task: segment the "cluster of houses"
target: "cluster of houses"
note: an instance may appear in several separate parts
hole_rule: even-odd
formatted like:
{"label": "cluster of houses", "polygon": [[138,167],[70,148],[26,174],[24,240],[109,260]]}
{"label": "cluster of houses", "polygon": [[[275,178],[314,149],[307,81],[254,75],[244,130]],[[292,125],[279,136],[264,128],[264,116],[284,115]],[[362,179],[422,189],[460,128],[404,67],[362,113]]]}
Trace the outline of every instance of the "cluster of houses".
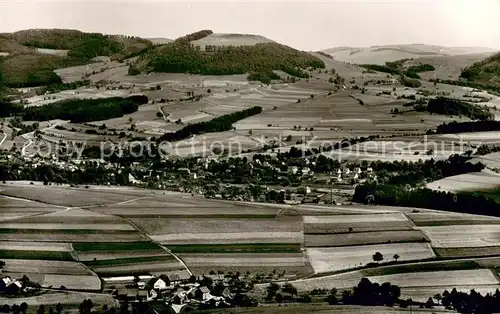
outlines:
{"label": "cluster of houses", "polygon": [[162,275],[158,277],[153,277],[146,281],[140,280],[135,281],[136,288],[128,288],[118,289],[113,292],[113,295],[117,301],[130,303],[139,302],[152,302],[156,301],[171,306],[178,314],[182,308],[187,305],[191,306],[210,305],[213,307],[231,306],[234,295],[224,280],[218,281],[219,285],[216,290],[213,280],[208,281],[197,279],[192,276],[187,276],[184,274],[170,274],[168,275]]}

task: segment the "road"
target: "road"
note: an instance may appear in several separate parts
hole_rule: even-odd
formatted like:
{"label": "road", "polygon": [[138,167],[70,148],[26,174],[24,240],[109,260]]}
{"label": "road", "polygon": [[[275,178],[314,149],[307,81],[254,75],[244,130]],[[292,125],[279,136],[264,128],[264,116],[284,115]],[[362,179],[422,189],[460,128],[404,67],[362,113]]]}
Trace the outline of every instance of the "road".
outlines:
{"label": "road", "polygon": [[123,217],[122,218],[124,219],[131,225],[142,235],[148,239],[153,243],[157,245],[161,248],[167,253],[175,258],[179,263],[183,265],[183,266],[188,272],[192,277],[193,273],[192,272],[187,265],[180,257],[175,254],[169,249],[158,242],[149,237],[150,236],[129,218]]}
{"label": "road", "polygon": [[[29,142],[25,144],[22,149],[22,155],[26,157],[26,149],[31,146],[34,142],[32,139],[34,138],[34,133],[36,132],[30,132],[22,135],[20,136]],[[48,121],[46,122],[50,125],[49,126],[40,130],[42,132],[52,129],[59,125],[69,122],[70,121],[57,120],[53,120],[55,121]]]}
{"label": "road", "polygon": [[4,139],[0,140],[0,148],[2,146],[6,139],[7,138],[7,134],[5,133],[3,134],[3,138]]}

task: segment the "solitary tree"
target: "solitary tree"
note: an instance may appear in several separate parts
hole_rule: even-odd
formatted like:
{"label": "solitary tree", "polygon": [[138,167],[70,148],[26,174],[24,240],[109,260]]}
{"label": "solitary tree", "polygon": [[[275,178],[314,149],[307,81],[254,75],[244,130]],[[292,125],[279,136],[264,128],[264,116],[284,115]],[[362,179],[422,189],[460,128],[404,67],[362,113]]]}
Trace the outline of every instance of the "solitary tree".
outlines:
{"label": "solitary tree", "polygon": [[384,257],[383,257],[382,253],[378,252],[376,252],[372,257],[375,262],[379,263],[379,262],[383,261]]}
{"label": "solitary tree", "polygon": [[397,262],[397,260],[401,257],[397,254],[393,254],[395,255],[393,257],[396,262]]}
{"label": "solitary tree", "polygon": [[438,300],[437,301],[437,305],[438,304],[441,302],[442,298],[441,294],[438,293],[434,295],[434,299]]}
{"label": "solitary tree", "polygon": [[353,232],[353,228],[351,227],[348,228],[349,233],[352,233]]}
{"label": "solitary tree", "polygon": [[159,119],[163,117],[163,114],[162,113],[158,111],[156,114],[157,118],[159,118]]}

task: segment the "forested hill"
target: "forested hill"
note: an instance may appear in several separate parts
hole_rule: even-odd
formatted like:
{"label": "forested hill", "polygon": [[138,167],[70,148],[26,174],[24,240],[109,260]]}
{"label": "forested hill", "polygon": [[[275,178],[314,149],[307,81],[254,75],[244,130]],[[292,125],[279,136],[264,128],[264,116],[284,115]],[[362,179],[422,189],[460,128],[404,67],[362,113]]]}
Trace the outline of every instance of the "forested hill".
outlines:
{"label": "forested hill", "polygon": [[308,53],[297,50],[287,46],[275,43],[260,43],[255,45],[219,47],[210,52],[203,51],[184,41],[178,41],[172,43],[156,47],[140,57],[130,69],[130,74],[134,75],[143,72],[160,72],[183,73],[210,75],[226,75],[254,73],[253,77],[270,78],[275,78],[271,70],[280,70],[297,77],[309,77],[308,73],[302,70],[310,68],[325,68],[325,64],[318,58]]}
{"label": "forested hill", "polygon": [[[109,56],[113,59],[122,60],[139,55],[153,47],[153,42],[141,38],[118,35],[105,35],[98,33],[87,33],[76,30],[52,29],[37,29],[33,30],[25,30],[13,33],[0,33],[0,52],[10,53],[6,57],[0,58],[0,69],[3,73],[4,84],[9,87],[27,87],[61,83],[60,78],[52,71],[55,69],[91,63],[93,58],[99,56]],[[62,53],[52,53],[38,49],[52,49]]]}
{"label": "forested hill", "polygon": [[153,45],[151,41],[136,37],[117,35],[106,35],[98,33],[87,33],[76,30],[56,29],[34,29],[20,31],[13,33],[8,33],[0,34],[1,37],[12,41],[19,45],[27,47],[62,50],[68,50],[68,56],[89,59],[98,56],[117,56],[126,57],[131,54],[137,53]]}
{"label": "forested hill", "polygon": [[500,53],[495,54],[482,61],[476,63],[467,68],[461,73],[461,77],[469,81],[477,84],[488,85],[492,85],[500,88]]}

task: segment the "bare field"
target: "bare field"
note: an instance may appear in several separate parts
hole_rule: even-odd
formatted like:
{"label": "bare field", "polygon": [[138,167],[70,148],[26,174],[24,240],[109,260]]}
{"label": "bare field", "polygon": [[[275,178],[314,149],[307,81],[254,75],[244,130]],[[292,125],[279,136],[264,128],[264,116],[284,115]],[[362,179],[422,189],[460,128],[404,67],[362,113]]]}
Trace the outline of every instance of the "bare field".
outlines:
{"label": "bare field", "polygon": [[304,233],[309,234],[349,233],[349,228],[352,228],[352,232],[386,231],[393,230],[413,230],[413,225],[402,213],[395,213],[391,214],[342,215],[328,216],[303,216],[304,226]]}
{"label": "bare field", "polygon": [[274,219],[259,218],[251,219],[231,219],[230,217],[226,219],[196,218],[173,218],[169,219],[161,218],[140,218],[132,220],[142,229],[152,236],[154,240],[166,244],[223,243],[298,243],[302,242],[302,238],[300,217],[289,217],[291,216]]}
{"label": "bare field", "polygon": [[434,252],[428,243],[405,243],[403,244],[392,244],[374,245],[343,247],[319,248],[310,248],[306,250],[309,259],[315,273],[320,273],[331,272],[364,266],[369,263],[373,262],[372,256],[375,252],[379,252],[383,254],[385,261],[392,261],[394,255],[398,253],[400,261],[421,260],[435,258]]}
{"label": "bare field", "polygon": [[279,272],[286,271],[286,275],[294,276],[312,274],[312,270],[305,257],[299,253],[289,253],[285,254],[277,253],[261,253],[257,254],[231,253],[232,254],[223,253],[221,254],[181,254],[180,256],[190,269],[197,274],[207,274],[213,271],[217,272],[220,271],[227,272],[231,271],[245,273],[248,271],[252,273],[264,274],[266,275],[275,271]]}
{"label": "bare field", "polygon": [[4,268],[3,267],[3,272],[15,273],[36,274],[53,274],[76,275],[91,275],[93,274],[90,270],[80,263],[74,262],[57,261],[35,260],[28,260],[8,259],[3,260],[6,264]]}
{"label": "bare field", "polygon": [[500,246],[500,225],[477,225],[474,227],[466,227],[459,225],[455,226],[418,227],[431,239],[433,248],[451,248],[466,247],[473,248],[493,246]]}
{"label": "bare field", "polygon": [[319,234],[317,235],[305,234],[305,247],[332,247],[364,245],[375,244],[401,243],[414,242],[428,242],[426,235],[423,232],[416,230],[410,231],[395,231],[373,232],[352,233],[338,234]]}
{"label": "bare field", "polygon": [[189,267],[222,266],[244,267],[245,266],[251,267],[264,266],[276,267],[281,266],[288,266],[299,267],[306,266],[307,262],[306,258],[300,253],[289,253],[285,254],[277,253],[265,253],[255,254],[233,253],[229,254],[225,253],[217,254],[210,254],[181,254],[180,256]]}
{"label": "bare field", "polygon": [[6,242],[2,241],[0,244],[0,250],[14,250],[47,251],[51,251],[68,252],[72,251],[72,246],[68,243],[55,243],[33,242],[18,242],[12,241]]}
{"label": "bare field", "polygon": [[500,246],[486,246],[484,247],[450,247],[446,248],[444,247],[434,248],[434,250],[439,257],[446,258],[451,258],[472,257],[491,256],[500,254]]}
{"label": "bare field", "polygon": [[467,214],[455,213],[406,213],[406,216],[415,223],[416,226],[441,226],[464,225],[479,225],[496,224],[500,224],[500,218],[493,217],[489,216],[484,216]]}
{"label": "bare field", "polygon": [[167,219],[147,218],[141,218],[133,219],[133,221],[148,233],[152,235],[173,234],[183,233],[189,230],[193,233],[209,233],[214,231],[228,233],[253,232],[263,232],[267,231],[278,232],[300,232],[302,224],[299,217],[292,217],[281,217],[274,219],[260,218],[250,219],[233,219],[229,217],[225,219],[197,218],[171,218]]}
{"label": "bare field", "polygon": [[[218,201],[199,198],[184,194],[174,194],[170,195],[158,195],[154,196],[127,202],[123,204],[117,204],[99,208],[100,212],[134,218],[165,218],[169,217],[174,218],[184,217],[186,218],[193,217],[216,218],[214,217],[230,218],[265,217],[272,218],[279,212],[280,208],[276,208],[262,204],[256,204]],[[137,208],[143,209],[138,212]]]}
{"label": "bare field", "polygon": [[50,291],[38,296],[15,298],[0,297],[0,302],[3,304],[10,304],[8,305],[19,304],[26,302],[30,306],[38,306],[43,303],[46,306],[52,305],[54,306],[59,303],[63,305],[79,305],[85,299],[91,299],[94,304],[113,306],[116,306],[115,301],[112,295],[107,294],[61,291]]}
{"label": "bare field", "polygon": [[[13,214],[21,216],[36,214],[46,213],[61,210],[55,206],[52,206],[48,204],[26,200],[17,199],[2,195],[0,197],[0,208],[2,215],[7,214]],[[6,185],[0,185],[0,193],[3,193],[4,187]]]}
{"label": "bare field", "polygon": [[171,244],[235,244],[239,243],[243,244],[250,243],[301,243],[303,237],[301,232],[252,232],[230,233],[218,233],[215,232],[211,233],[184,233],[150,236],[153,240],[166,245]]}
{"label": "bare field", "polygon": [[101,286],[101,282],[99,276],[90,276],[68,275],[50,274],[46,274],[42,283],[41,282],[42,287],[49,287],[58,288],[63,286],[67,289],[84,290],[94,290],[92,291],[100,290]]}
{"label": "bare field", "polygon": [[382,283],[386,282],[403,287],[421,287],[444,286],[477,285],[498,285],[499,283],[496,277],[491,270],[485,269],[480,269],[476,270],[468,270],[446,271],[424,272],[398,274],[379,276],[373,276],[368,278],[373,282]]}
{"label": "bare field", "polygon": [[135,242],[145,240],[139,233],[134,233],[126,232],[128,233],[107,232],[99,232],[99,230],[85,230],[81,233],[75,233],[75,229],[64,233],[57,233],[53,232],[47,233],[26,233],[21,230],[11,233],[0,233],[0,241],[35,241],[58,242],[107,242],[111,241],[118,242]]}
{"label": "bare field", "polygon": [[65,223],[0,223],[0,229],[30,229],[53,230],[65,230],[69,229],[78,230],[106,230],[113,231],[111,230],[122,231],[133,231],[134,229],[131,225],[125,224],[81,224],[73,223],[69,224]]}
{"label": "bare field", "polygon": [[2,195],[31,200],[49,204],[64,206],[82,206],[97,205],[117,203],[133,199],[134,198],[125,194],[111,193],[109,192],[105,193],[94,190],[89,190],[82,188],[64,188],[51,186],[29,185],[0,185]]}
{"label": "bare field", "polygon": [[177,270],[181,270],[185,269],[182,264],[175,260],[170,261],[158,262],[131,264],[125,265],[118,265],[107,267],[93,267],[94,271],[99,274],[105,274],[106,276],[127,275],[138,273],[165,273],[169,271]]}
{"label": "bare field", "polygon": [[160,257],[165,256],[165,252],[142,252],[127,251],[123,252],[89,252],[91,253],[83,252],[75,252],[75,255],[78,261],[84,262],[93,261],[94,259],[98,261],[107,261],[126,258],[139,258]]}
{"label": "bare field", "polygon": [[462,191],[476,191],[483,190],[492,189],[500,187],[500,175],[488,170],[483,170],[483,171],[474,173],[470,173],[449,177],[429,183],[427,186],[430,189],[455,192]]}

